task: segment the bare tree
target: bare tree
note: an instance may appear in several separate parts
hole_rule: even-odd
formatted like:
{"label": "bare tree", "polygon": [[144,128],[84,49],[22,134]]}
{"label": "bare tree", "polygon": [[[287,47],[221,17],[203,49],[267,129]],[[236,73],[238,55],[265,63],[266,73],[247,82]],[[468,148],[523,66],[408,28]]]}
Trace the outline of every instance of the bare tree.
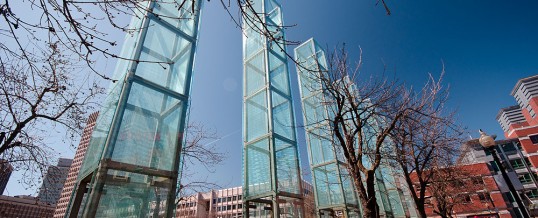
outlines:
{"label": "bare tree", "polygon": [[179,201],[184,200],[188,196],[198,192],[203,192],[220,187],[216,182],[210,181],[207,177],[202,179],[191,179],[196,176],[197,170],[193,168],[202,166],[210,172],[214,172],[214,167],[222,163],[225,159],[225,153],[219,152],[216,142],[220,139],[216,131],[205,127],[202,123],[190,122],[186,129],[186,142],[183,148],[182,174],[182,178],[191,178],[190,181],[183,179],[181,179],[182,183],[178,189],[178,194],[182,197],[176,200]]}
{"label": "bare tree", "polygon": [[444,218],[451,218],[456,210],[469,210],[477,205],[470,204],[474,195],[482,195],[488,205],[492,201],[487,192],[476,192],[479,191],[484,190],[485,185],[480,174],[476,173],[474,169],[469,166],[458,165],[435,169],[435,176],[428,185],[428,192],[431,196],[431,203],[433,207],[433,212],[438,215]]}
{"label": "bare tree", "polygon": [[[415,135],[423,134],[433,138],[432,134],[441,131],[436,135],[448,134],[443,138],[445,144],[454,143],[447,132],[442,131],[451,125],[440,126],[440,124],[449,124],[450,117],[439,117],[443,112],[441,106],[446,102],[446,96],[441,87],[441,80],[435,81],[432,77],[418,93],[395,80],[390,80],[383,77],[377,78],[361,78],[359,72],[362,63],[360,59],[356,65],[352,66],[348,61],[348,52],[343,48],[331,54],[326,71],[317,71],[299,66],[304,71],[309,72],[312,81],[319,81],[319,86],[308,87],[313,92],[319,91],[324,95],[322,102],[329,108],[328,117],[315,124],[327,128],[325,135],[333,138],[333,144],[339,150],[346,161],[348,170],[357,191],[363,211],[363,217],[379,217],[380,213],[377,202],[375,184],[377,171],[382,163],[389,163],[394,158],[395,150],[393,141],[402,129],[412,128]],[[416,152],[417,159],[427,158],[425,167],[429,166],[432,151],[426,150]],[[416,132],[417,125],[431,125],[435,123],[439,124],[430,131]],[[440,155],[439,151],[435,150],[435,155]],[[432,145],[439,145],[440,141]],[[428,146],[431,141],[427,141]]]}
{"label": "bare tree", "polygon": [[46,172],[50,159],[54,157],[54,150],[45,142],[56,132],[65,132],[65,141],[73,146],[74,140],[82,131],[87,115],[97,104],[92,101],[94,97],[104,92],[98,85],[87,76],[79,75],[80,67],[72,64],[73,60],[63,55],[59,47],[55,44],[51,44],[48,48],[44,48],[40,53],[27,54],[37,65],[31,66],[24,60],[9,56],[0,56],[0,122],[0,157],[10,162],[16,169],[24,172],[23,180],[27,184],[34,186],[35,176]]}
{"label": "bare tree", "polygon": [[463,131],[459,126],[455,124],[455,113],[446,110],[445,105],[448,98],[448,90],[443,89],[441,82],[442,77],[436,81],[431,75],[428,82],[422,89],[420,93],[418,102],[424,105],[421,111],[409,114],[399,122],[391,135],[391,139],[394,150],[393,154],[390,158],[396,168],[401,170],[401,175],[404,179],[414,202],[419,216],[426,218],[425,201],[430,196],[426,196],[427,188],[433,181],[440,182],[441,177],[437,176],[438,171],[434,169],[447,167],[453,165],[458,155],[459,151],[458,147],[463,143],[462,137]]}

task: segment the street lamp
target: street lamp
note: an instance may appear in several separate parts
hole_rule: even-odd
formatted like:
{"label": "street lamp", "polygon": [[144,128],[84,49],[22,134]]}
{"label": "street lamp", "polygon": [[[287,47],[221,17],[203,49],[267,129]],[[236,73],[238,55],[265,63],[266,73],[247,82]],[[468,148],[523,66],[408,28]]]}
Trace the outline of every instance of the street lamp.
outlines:
{"label": "street lamp", "polygon": [[479,142],[484,149],[485,150],[490,151],[493,157],[494,161],[497,165],[500,170],[503,177],[510,191],[510,192],[514,198],[524,218],[526,218],[530,217],[521,200],[520,196],[514,187],[503,165],[497,155],[495,148],[494,148],[496,144],[495,139],[496,136],[490,136],[480,129],[480,131],[479,129],[480,135]]}

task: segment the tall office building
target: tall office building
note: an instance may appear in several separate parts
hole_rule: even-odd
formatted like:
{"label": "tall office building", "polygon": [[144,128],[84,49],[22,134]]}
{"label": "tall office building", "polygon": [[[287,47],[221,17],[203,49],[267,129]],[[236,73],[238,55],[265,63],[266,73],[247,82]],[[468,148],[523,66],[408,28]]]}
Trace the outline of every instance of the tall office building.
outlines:
{"label": "tall office building", "polygon": [[75,156],[70,167],[62,190],[58,200],[56,204],[56,208],[54,212],[54,218],[64,218],[70,198],[75,185],[78,174],[86,153],[87,148],[90,140],[93,129],[95,125],[98,114],[98,112],[93,112],[89,117],[86,122],[86,126],[83,131],[83,133],[76,151]]}
{"label": "tall office building", "polygon": [[133,34],[127,34],[120,56],[127,59],[118,59],[113,78],[118,81],[112,84],[96,122],[84,160],[79,172],[76,183],[69,205],[66,216],[74,217],[81,212],[83,217],[123,217],[172,216],[180,167],[181,150],[190,97],[190,90],[198,32],[198,26],[202,1],[188,0],[180,5],[175,1],[144,1],[138,5],[144,9],[136,11],[129,28],[135,30]]}
{"label": "tall office building", "polygon": [[13,167],[12,166],[8,161],[1,159],[0,160],[0,195],[3,195],[4,192],[11,175],[13,171]]}
{"label": "tall office building", "polygon": [[69,169],[73,160],[65,158],[60,158],[56,166],[49,166],[46,174],[44,177],[43,182],[41,187],[37,198],[41,202],[46,203],[51,205],[55,205],[60,197],[61,192],[64,186],[64,184],[68,175]]}
{"label": "tall office building", "polygon": [[[277,0],[255,0],[245,3],[243,46],[244,93],[243,124],[244,155],[243,174],[243,198],[247,206],[244,215],[253,217],[266,216],[273,212],[273,217],[302,217],[301,177],[299,165],[295,126],[295,120],[292,102],[285,41],[285,35],[281,8]],[[268,207],[272,210],[258,211],[248,209],[252,207],[261,208]],[[269,31],[273,37],[268,38],[264,31]]]}

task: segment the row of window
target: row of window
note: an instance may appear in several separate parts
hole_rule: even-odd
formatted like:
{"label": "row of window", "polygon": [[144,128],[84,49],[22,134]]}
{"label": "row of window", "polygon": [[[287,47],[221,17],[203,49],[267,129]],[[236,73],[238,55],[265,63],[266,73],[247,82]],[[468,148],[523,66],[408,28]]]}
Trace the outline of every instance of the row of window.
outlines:
{"label": "row of window", "polygon": [[[525,164],[528,166],[532,166],[529,159],[526,157],[522,159],[517,159],[509,160],[509,162],[512,168],[515,169],[521,169],[525,168]],[[491,161],[490,164],[492,167],[494,171],[500,171],[498,165],[493,161]],[[506,162],[503,161],[503,165],[505,166],[505,169],[508,169]]]}
{"label": "row of window", "polygon": [[213,208],[216,209],[216,211],[225,211],[229,210],[242,209],[242,204],[238,204],[234,205],[236,204],[232,205],[218,206]]}
{"label": "row of window", "polygon": [[220,203],[229,202],[233,201],[242,200],[242,195],[236,195],[232,196],[219,198],[214,198],[213,200],[213,204]]}
{"label": "row of window", "polygon": [[194,207],[196,206],[196,202],[186,202],[188,203],[183,203],[179,204],[179,207],[184,207],[182,208],[187,207]]}
{"label": "row of window", "polygon": [[[489,194],[484,192],[479,192],[475,194],[478,196],[479,201],[483,203],[487,203],[492,202],[492,200]],[[455,198],[456,199],[461,199],[461,203],[463,204],[467,204],[472,203],[472,201],[471,194],[462,194]],[[427,206],[428,207],[433,207],[433,205],[431,202],[432,199],[431,198],[427,198],[426,200],[425,198],[425,203]]]}
{"label": "row of window", "polygon": [[534,173],[535,174],[528,173],[524,173],[526,174],[522,174],[518,175],[518,178],[522,184],[529,184],[534,182],[532,177],[534,177],[535,180],[538,180],[538,174]]}

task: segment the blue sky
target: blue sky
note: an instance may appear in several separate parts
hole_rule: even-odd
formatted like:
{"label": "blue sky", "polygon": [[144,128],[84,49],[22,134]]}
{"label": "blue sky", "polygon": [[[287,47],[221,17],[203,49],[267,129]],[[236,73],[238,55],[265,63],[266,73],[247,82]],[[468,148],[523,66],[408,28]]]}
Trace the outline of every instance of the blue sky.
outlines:
{"label": "blue sky", "polygon": [[[446,72],[444,82],[451,90],[449,107],[459,111],[459,121],[468,128],[472,137],[477,137],[479,127],[502,138],[502,130],[494,118],[500,108],[516,104],[515,100],[509,94],[518,79],[538,73],[538,12],[538,3],[529,1],[512,4],[502,1],[387,1],[393,13],[388,17],[381,6],[375,6],[375,1],[293,1],[282,1],[285,25],[294,25],[288,29],[287,40],[303,41],[313,36],[323,45],[331,49],[344,43],[355,61],[359,55],[358,47],[362,48],[364,65],[361,71],[365,75],[382,73],[385,63],[388,75],[393,75],[409,85],[419,86],[424,83],[429,73],[439,77],[444,62]],[[211,176],[226,186],[239,186],[241,182],[241,164],[242,140],[240,135],[242,111],[242,90],[241,34],[217,3],[212,2],[205,4],[194,79],[191,119],[214,125],[222,135],[233,134],[218,143],[230,154],[228,160]],[[302,123],[296,79],[295,66],[289,65],[295,96],[296,119]],[[308,165],[303,130],[298,129],[302,165]]]}
{"label": "blue sky", "polygon": [[[287,30],[287,40],[304,41],[311,37],[330,49],[345,42],[353,61],[359,57],[359,46],[363,51],[363,65],[361,72],[366,75],[381,73],[385,64],[389,75],[393,75],[408,85],[419,86],[424,83],[429,73],[439,76],[444,62],[445,70],[445,84],[450,86],[450,107],[459,111],[459,120],[475,138],[479,128],[502,137],[502,130],[494,118],[500,108],[516,104],[515,100],[509,94],[518,79],[538,73],[538,12],[538,1],[465,1],[461,0],[441,1],[387,1],[393,15],[387,16],[381,5],[375,6],[375,0],[346,1],[290,0],[282,2],[285,25],[295,25]],[[206,2],[202,14],[201,32],[196,58],[191,107],[191,120],[200,122],[217,130],[224,138],[217,143],[220,149],[228,154],[228,159],[211,174],[201,170],[197,176],[219,183],[222,187],[241,186],[242,139],[241,135],[242,115],[242,33],[229,18],[219,1]],[[292,80],[297,121],[302,124],[295,68],[291,63],[289,67]],[[303,130],[298,129],[302,165],[308,165]],[[21,188],[13,180],[8,187],[9,195],[32,193]],[[64,152],[63,156],[70,157],[74,155],[73,150],[57,148]],[[113,35],[121,41],[123,34]],[[105,65],[115,65],[109,60]],[[293,47],[288,47],[288,51],[293,51]]]}

